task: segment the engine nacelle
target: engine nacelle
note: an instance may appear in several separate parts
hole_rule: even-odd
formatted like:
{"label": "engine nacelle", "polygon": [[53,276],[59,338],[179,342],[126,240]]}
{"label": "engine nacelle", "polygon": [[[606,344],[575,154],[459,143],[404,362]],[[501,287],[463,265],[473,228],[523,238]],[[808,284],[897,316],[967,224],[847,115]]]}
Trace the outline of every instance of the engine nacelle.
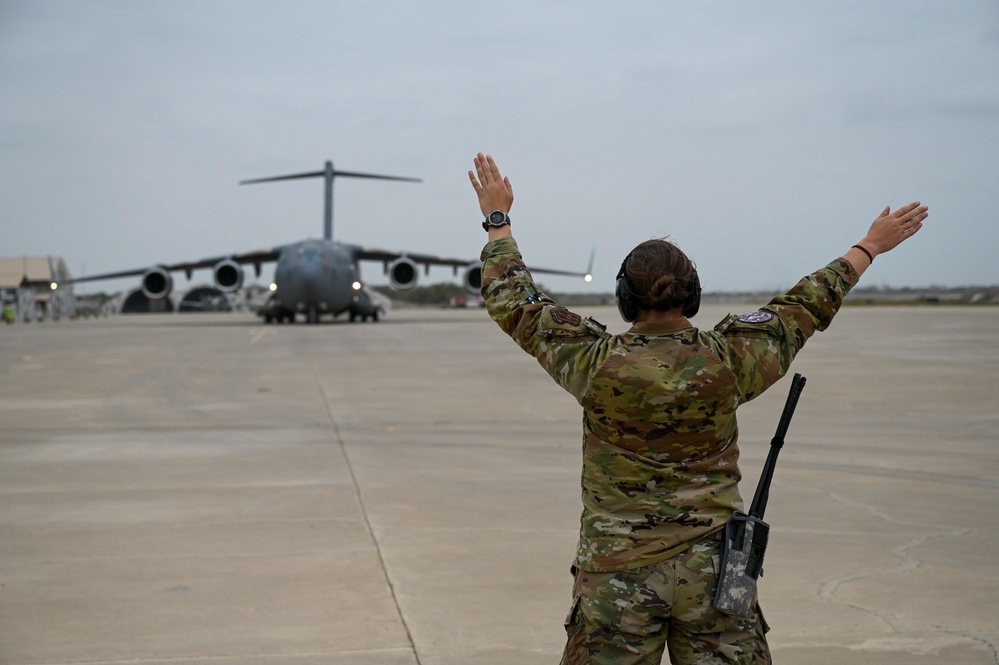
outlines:
{"label": "engine nacelle", "polygon": [[478,294],[481,292],[482,280],[482,262],[475,261],[469,264],[463,276],[463,286],[469,293]]}
{"label": "engine nacelle", "polygon": [[244,276],[244,272],[241,266],[236,262],[230,259],[224,259],[216,264],[213,268],[214,283],[217,289],[224,293],[232,293],[240,289],[243,284]]}
{"label": "engine nacelle", "polygon": [[141,288],[144,295],[151,300],[156,300],[166,298],[172,290],[173,284],[172,276],[166,269],[160,266],[155,266],[145,271],[142,277],[141,284]]}
{"label": "engine nacelle", "polygon": [[406,290],[414,288],[417,284],[418,278],[418,267],[416,263],[405,257],[400,257],[389,264],[387,270],[391,286],[395,289],[402,290]]}

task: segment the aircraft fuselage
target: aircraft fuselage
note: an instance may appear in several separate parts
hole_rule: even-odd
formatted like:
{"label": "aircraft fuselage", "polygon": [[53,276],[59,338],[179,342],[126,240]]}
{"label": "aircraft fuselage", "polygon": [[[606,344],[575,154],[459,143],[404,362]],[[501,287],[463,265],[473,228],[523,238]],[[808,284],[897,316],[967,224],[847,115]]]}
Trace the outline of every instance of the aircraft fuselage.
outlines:
{"label": "aircraft fuselage", "polygon": [[278,318],[290,318],[299,313],[304,314],[309,322],[315,322],[320,315],[327,314],[335,316],[349,310],[353,316],[358,315],[366,317],[375,311],[367,297],[361,291],[353,254],[350,247],[330,240],[307,240],[282,248],[276,264],[273,292],[270,305],[273,314],[280,311]]}

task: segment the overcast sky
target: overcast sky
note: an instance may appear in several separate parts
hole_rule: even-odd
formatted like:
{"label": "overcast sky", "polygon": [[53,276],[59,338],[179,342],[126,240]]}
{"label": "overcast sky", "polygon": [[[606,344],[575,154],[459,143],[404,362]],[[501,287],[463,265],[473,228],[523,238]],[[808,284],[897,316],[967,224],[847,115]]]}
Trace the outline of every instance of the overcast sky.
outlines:
{"label": "overcast sky", "polygon": [[[0,256],[62,256],[76,276],[267,248],[322,234],[322,180],[240,186],[238,180],[321,169],[328,158],[337,168],[424,178],[421,184],[340,179],[336,181],[334,235],[338,241],[476,259],[484,241],[480,214],[466,174],[476,151],[491,152],[514,185],[513,227],[529,265],[581,270],[596,246],[593,285],[567,278],[540,279],[552,291],[610,291],[622,257],[639,241],[669,235],[696,261],[706,290],[784,289],[859,242],[881,208],[919,200],[930,206],[930,218],[916,238],[877,260],[864,279],[868,285],[902,286],[999,284],[999,223],[994,196],[999,175],[999,4],[996,0],[666,1],[409,2],[0,0]],[[449,280],[451,271],[435,268],[423,283]],[[364,277],[379,282],[381,266],[370,264]]]}

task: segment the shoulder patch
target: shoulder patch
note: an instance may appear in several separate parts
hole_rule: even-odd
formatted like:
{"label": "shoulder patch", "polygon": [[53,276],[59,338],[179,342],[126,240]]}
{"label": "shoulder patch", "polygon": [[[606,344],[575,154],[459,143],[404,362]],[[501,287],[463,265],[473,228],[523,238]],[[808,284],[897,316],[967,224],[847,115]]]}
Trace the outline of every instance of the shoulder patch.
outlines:
{"label": "shoulder patch", "polygon": [[740,315],[737,319],[738,321],[743,323],[756,324],[766,323],[774,318],[774,314],[766,311],[759,311]]}
{"label": "shoulder patch", "polygon": [[561,324],[567,324],[573,326],[578,326],[582,320],[580,315],[574,313],[565,308],[560,306],[553,309],[551,312],[552,317],[555,322]]}

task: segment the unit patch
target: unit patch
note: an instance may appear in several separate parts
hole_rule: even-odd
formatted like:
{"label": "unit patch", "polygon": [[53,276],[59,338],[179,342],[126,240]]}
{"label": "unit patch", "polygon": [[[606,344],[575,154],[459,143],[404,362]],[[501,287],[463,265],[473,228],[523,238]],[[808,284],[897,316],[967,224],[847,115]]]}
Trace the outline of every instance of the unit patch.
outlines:
{"label": "unit patch", "polygon": [[556,323],[577,326],[581,323],[581,319],[580,315],[574,313],[565,308],[560,306],[555,308],[551,311],[552,317]]}
{"label": "unit patch", "polygon": [[756,312],[740,315],[737,320],[744,323],[757,324],[768,322],[774,318],[774,313],[763,311],[758,311]]}

